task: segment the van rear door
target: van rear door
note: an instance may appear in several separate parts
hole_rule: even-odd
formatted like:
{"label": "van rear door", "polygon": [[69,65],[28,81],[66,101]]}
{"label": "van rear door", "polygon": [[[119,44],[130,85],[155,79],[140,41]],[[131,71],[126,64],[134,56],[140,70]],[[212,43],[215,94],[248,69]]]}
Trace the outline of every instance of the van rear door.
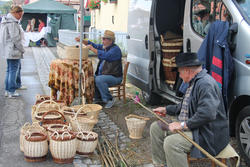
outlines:
{"label": "van rear door", "polygon": [[129,60],[130,64],[128,71],[128,78],[132,84],[133,84],[141,89],[145,91],[149,89],[150,81],[149,82],[150,73],[149,66],[150,62],[149,45],[149,27],[150,13],[152,2],[152,0],[130,0],[130,3],[128,13],[128,34],[127,38],[128,50],[127,60],[128,62]]}

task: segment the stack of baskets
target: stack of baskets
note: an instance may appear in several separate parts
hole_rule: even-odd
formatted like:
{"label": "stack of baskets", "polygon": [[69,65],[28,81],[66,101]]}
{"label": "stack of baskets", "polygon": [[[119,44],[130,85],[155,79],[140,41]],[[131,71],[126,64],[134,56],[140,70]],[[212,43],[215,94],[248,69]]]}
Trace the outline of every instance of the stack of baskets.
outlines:
{"label": "stack of baskets", "polygon": [[46,156],[49,148],[53,158],[54,162],[59,163],[72,163],[74,157],[76,153],[81,154],[87,155],[92,153],[96,147],[98,140],[98,135],[91,131],[96,123],[98,122],[98,116],[102,106],[95,104],[91,104],[81,105],[70,107],[66,107],[64,102],[60,104],[49,97],[45,95],[43,96],[37,96],[37,100],[35,104],[32,109],[32,115],[31,113],[33,124],[25,123],[20,132],[20,150],[24,152],[25,160],[29,162],[33,162],[42,161],[46,160]]}
{"label": "stack of baskets", "polygon": [[181,52],[183,44],[183,39],[178,39],[164,40],[162,37],[161,41],[162,51],[163,58],[162,61],[165,77],[165,82],[170,85],[172,86],[175,84],[176,78],[176,71],[171,70],[176,67],[175,57]]}
{"label": "stack of baskets", "polygon": [[143,131],[146,125],[146,121],[150,119],[148,118],[139,116],[131,114],[125,117],[125,118],[129,133],[129,137],[133,139],[141,139],[142,137]]}

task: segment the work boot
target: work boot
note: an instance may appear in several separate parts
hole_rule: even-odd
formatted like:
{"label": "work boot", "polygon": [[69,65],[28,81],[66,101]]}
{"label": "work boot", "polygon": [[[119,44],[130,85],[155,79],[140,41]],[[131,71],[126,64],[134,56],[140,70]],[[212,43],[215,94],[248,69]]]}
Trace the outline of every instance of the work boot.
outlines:
{"label": "work boot", "polygon": [[105,106],[104,108],[108,109],[112,107],[113,106],[115,102],[115,98],[113,98],[113,99],[108,101]]}

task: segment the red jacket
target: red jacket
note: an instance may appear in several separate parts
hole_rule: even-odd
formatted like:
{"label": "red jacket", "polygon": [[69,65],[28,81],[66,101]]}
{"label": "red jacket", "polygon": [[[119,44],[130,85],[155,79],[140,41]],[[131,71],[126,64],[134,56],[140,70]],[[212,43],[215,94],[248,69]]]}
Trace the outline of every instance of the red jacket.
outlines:
{"label": "red jacket", "polygon": [[42,21],[39,25],[38,29],[39,33],[45,25],[44,21],[43,23]]}

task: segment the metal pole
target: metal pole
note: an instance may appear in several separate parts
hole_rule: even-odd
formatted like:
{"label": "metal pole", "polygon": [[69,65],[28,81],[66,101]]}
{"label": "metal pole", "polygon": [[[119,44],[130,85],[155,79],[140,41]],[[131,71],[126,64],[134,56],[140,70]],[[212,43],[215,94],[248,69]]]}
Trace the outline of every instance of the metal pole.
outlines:
{"label": "metal pole", "polygon": [[[81,79],[82,73],[82,47],[83,35],[84,19],[83,21],[84,13],[84,0],[80,0],[81,17],[80,22],[80,54],[79,58],[80,56],[79,61],[79,81],[78,94],[79,100],[81,96],[81,87],[82,77]],[[81,102],[81,101],[80,99],[79,102],[79,106]]]}

